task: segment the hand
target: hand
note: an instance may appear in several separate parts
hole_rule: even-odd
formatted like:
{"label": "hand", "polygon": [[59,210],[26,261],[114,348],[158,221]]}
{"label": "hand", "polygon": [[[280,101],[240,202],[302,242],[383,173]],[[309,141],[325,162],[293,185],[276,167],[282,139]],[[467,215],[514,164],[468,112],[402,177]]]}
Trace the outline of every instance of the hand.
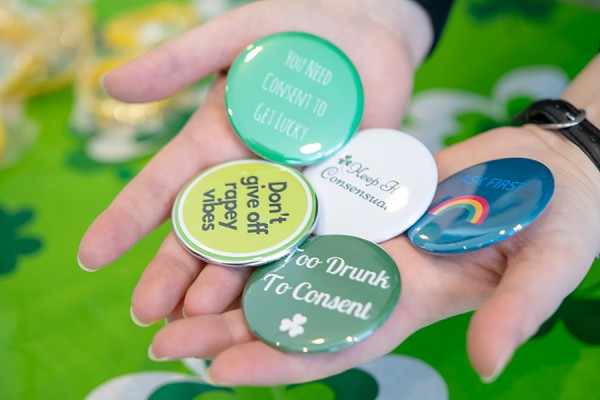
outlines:
{"label": "hand", "polygon": [[[169,217],[172,204],[178,192],[192,177],[211,166],[228,160],[252,156],[233,131],[225,112],[224,99],[225,71],[238,54],[250,43],[263,36],[280,31],[305,31],[328,39],[346,53],[356,66],[363,82],[365,100],[362,127],[394,127],[399,124],[411,90],[413,69],[426,54],[433,35],[425,11],[411,1],[377,0],[366,2],[359,0],[266,0],[248,5],[207,23],[158,48],[105,76],[103,82],[108,93],[121,101],[144,102],[160,99],[209,74],[217,73],[217,77],[206,101],[191,118],[181,132],[151,160],[138,176],[127,185],[108,208],[97,218],[85,234],[79,249],[78,260],[83,269],[93,271],[113,262],[145,235]],[[162,320],[170,314],[179,315],[183,309],[188,316],[221,312],[229,306],[229,299],[236,294],[250,272],[206,265],[186,252],[171,233],[140,279],[132,300],[132,316],[139,322],[147,324]]]}
{"label": "hand", "polygon": [[[288,354],[272,348],[254,338],[248,330],[237,300],[245,279],[221,281],[207,268],[188,293],[184,304],[195,304],[196,312],[171,323],[158,332],[153,341],[152,350],[156,357],[166,359],[196,357],[211,359],[210,376],[215,382],[228,385],[269,385],[318,379],[370,360],[391,351],[405,338],[422,327],[444,318],[478,308],[472,320],[468,335],[468,349],[473,365],[484,381],[494,380],[508,362],[516,348],[536,332],[539,327],[557,308],[561,302],[582,280],[599,250],[600,239],[600,173],[582,151],[559,134],[528,125],[521,128],[501,128],[481,135],[440,152],[436,157],[441,179],[471,165],[488,160],[506,157],[525,157],[539,160],[551,169],[555,178],[555,193],[547,210],[529,227],[515,236],[494,246],[472,253],[449,256],[434,256],[417,251],[402,237],[391,240],[383,245],[397,263],[403,280],[403,293],[391,318],[373,335],[357,345],[334,353],[320,354]],[[600,62],[599,56],[565,94],[565,98],[588,112],[588,118],[597,126],[600,122],[600,91],[589,82],[599,82]],[[222,274],[238,272],[221,268]],[[227,291],[217,289],[219,285],[227,285]],[[210,291],[210,299],[202,290]]]}

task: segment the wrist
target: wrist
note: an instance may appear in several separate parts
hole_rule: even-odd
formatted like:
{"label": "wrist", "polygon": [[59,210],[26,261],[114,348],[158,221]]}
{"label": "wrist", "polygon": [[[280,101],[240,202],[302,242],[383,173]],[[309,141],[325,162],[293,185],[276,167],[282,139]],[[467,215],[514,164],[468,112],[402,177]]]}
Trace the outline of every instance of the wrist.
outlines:
{"label": "wrist", "polygon": [[542,128],[533,124],[529,124],[524,127],[531,132],[543,143],[553,150],[557,158],[561,158],[573,166],[573,171],[577,171],[579,178],[586,181],[588,185],[594,192],[600,203],[600,171],[591,160],[579,147],[558,131]]}
{"label": "wrist", "polygon": [[[585,154],[583,150],[561,133],[557,131],[542,128],[536,125],[525,125],[524,128],[530,131],[535,139],[551,150],[552,165],[556,171],[560,171],[560,174],[563,178],[564,188],[574,196],[574,200],[584,208],[588,208],[583,204],[588,204],[591,209],[597,209],[597,205],[600,204],[600,171],[592,160]],[[589,216],[590,227],[597,232],[600,227],[600,215],[592,212]],[[594,252],[600,257],[600,241],[595,240],[597,247]],[[589,202],[583,199],[591,199]]]}
{"label": "wrist", "polygon": [[[578,75],[565,91],[561,98],[572,104],[576,108],[585,112],[585,117],[598,131],[600,127],[600,55],[596,55]],[[562,140],[568,142],[569,149],[581,150],[573,157],[584,158],[580,163],[585,169],[594,181],[597,187],[600,186],[600,170],[582,150],[565,137],[561,137]]]}
{"label": "wrist", "polygon": [[[542,102],[534,105],[533,112],[529,116],[542,116],[542,120],[549,119],[551,123],[560,122],[572,122],[575,126],[565,127],[561,130],[545,129],[538,125],[526,125],[525,128],[532,132],[553,150],[555,159],[565,161],[569,168],[569,183],[576,184],[580,182],[588,193],[580,193],[592,196],[592,208],[597,209],[600,202],[600,168],[598,147],[597,142],[599,138],[598,131],[600,124],[600,69],[600,55],[597,55],[578,75],[561,96],[567,103],[561,102]],[[600,215],[593,215],[589,217],[596,220],[591,225],[600,230]],[[596,252],[600,254],[600,245]],[[578,118],[584,115],[585,119]],[[564,121],[561,112],[565,117]]]}
{"label": "wrist", "polygon": [[409,54],[413,68],[418,67],[426,57],[431,47],[433,40],[433,29],[431,20],[423,7],[419,4],[411,0],[336,0],[341,6],[354,8],[357,13],[365,16],[384,29],[405,46]]}

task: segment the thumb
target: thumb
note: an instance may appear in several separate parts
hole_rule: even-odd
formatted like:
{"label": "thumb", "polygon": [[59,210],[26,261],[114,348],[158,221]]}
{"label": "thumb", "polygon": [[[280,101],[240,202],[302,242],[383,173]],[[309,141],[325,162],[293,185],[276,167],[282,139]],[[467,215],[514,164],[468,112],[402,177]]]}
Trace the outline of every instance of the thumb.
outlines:
{"label": "thumb", "polygon": [[[504,369],[519,346],[536,333],[542,323],[554,313],[564,298],[580,283],[594,260],[588,256],[590,251],[570,252],[556,248],[541,254],[530,251],[519,255],[509,262],[502,280],[494,293],[479,309],[474,315],[470,324],[467,341],[469,356],[474,367],[486,384],[494,381]],[[579,254],[575,258],[572,254]]]}

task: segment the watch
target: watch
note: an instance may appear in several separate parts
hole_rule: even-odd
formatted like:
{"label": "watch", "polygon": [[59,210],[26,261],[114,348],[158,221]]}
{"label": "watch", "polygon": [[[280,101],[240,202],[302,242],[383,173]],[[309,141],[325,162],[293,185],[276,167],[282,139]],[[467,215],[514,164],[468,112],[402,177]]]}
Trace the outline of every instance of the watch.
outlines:
{"label": "watch", "polygon": [[[546,99],[535,102],[522,112],[518,118],[524,123],[533,123],[544,129],[556,130],[562,134],[581,149],[591,160],[600,171],[600,130],[589,121],[586,118],[585,110],[578,109],[567,101],[559,99]],[[600,253],[595,257],[600,260]]]}
{"label": "watch", "polygon": [[544,129],[556,130],[562,134],[581,149],[591,160],[600,171],[600,130],[587,119],[585,111],[578,109],[567,101],[558,99],[547,99],[535,102],[528,107],[520,116],[520,120],[525,123],[533,123]]}

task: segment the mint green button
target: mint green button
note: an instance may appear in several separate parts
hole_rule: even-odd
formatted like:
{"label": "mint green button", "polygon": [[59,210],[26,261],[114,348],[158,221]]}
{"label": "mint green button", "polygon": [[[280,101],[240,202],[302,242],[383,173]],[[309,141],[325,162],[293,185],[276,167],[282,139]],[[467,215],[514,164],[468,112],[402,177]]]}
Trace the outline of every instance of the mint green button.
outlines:
{"label": "mint green button", "polygon": [[344,145],[357,130],[362,115],[363,103],[363,92],[359,76],[349,59],[334,45],[320,37],[298,32],[285,32],[264,37],[249,45],[238,57],[229,70],[225,94],[226,107],[229,118],[238,135],[250,149],[263,158],[290,165],[308,165],[329,157]]}
{"label": "mint green button", "polygon": [[249,327],[258,338],[270,345],[288,352],[309,353],[336,351],[354,344],[366,338],[384,323],[391,314],[400,294],[400,276],[395,262],[382,248],[371,242],[353,236],[328,235],[309,238],[286,258],[259,268],[251,275],[243,295],[243,311]]}
{"label": "mint green button", "polygon": [[180,193],[175,202],[172,214],[174,232],[182,244],[191,252],[200,258],[209,262],[233,266],[261,265],[283,257],[296,248],[312,231],[316,220],[317,204],[313,189],[303,176],[293,168],[261,160],[240,160],[220,164],[205,171],[192,180]]}

